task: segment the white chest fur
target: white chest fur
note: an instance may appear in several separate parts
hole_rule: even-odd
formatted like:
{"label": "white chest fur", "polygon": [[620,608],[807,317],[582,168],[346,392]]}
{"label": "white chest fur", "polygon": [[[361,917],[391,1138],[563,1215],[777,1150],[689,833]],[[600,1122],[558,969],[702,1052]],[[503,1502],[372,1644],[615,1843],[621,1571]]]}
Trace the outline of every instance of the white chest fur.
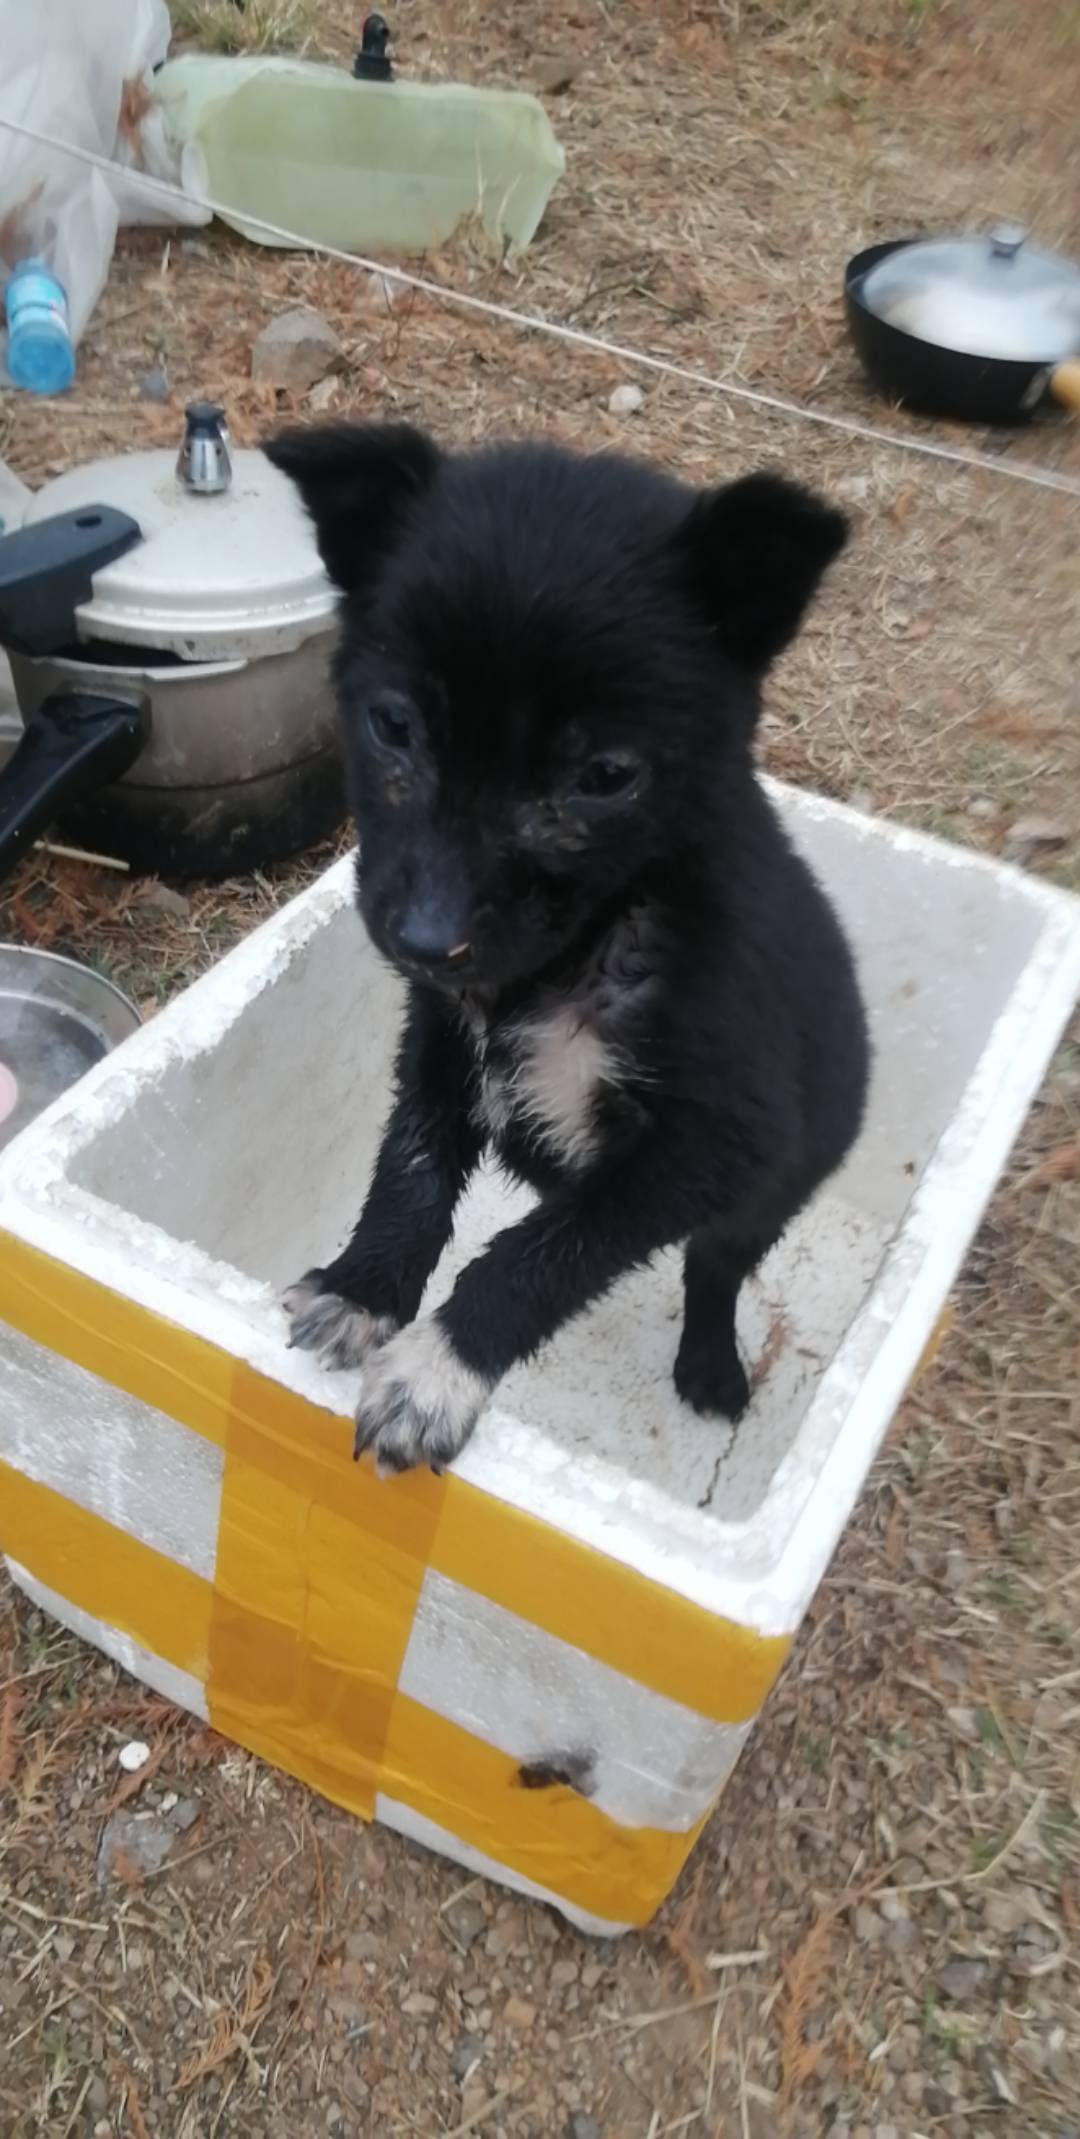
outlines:
{"label": "white chest fur", "polygon": [[486,1059],[481,1070],[480,1103],[485,1126],[496,1138],[516,1120],[541,1138],[553,1157],[569,1165],[583,1165],[591,1155],[596,1141],[595,1112],[600,1089],[617,1085],[624,1074],[620,1051],[583,1018],[579,1005],[559,1004],[518,1022],[500,1037],[503,1044],[494,1060]]}

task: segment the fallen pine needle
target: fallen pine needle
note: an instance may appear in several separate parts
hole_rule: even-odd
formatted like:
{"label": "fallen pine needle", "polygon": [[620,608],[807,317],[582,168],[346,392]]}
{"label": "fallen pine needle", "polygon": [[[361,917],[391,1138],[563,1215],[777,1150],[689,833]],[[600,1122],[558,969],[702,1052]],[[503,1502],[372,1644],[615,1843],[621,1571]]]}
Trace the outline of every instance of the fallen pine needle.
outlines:
{"label": "fallen pine needle", "polygon": [[209,2041],[204,2048],[186,2061],[176,2080],[175,2091],[185,2090],[224,2064],[239,2050],[252,2057],[250,2038],[266,2010],[274,1985],[274,1974],[266,1957],[260,1955],[250,1968],[240,2003],[236,2009],[219,2013],[214,2020]]}
{"label": "fallen pine needle", "polygon": [[20,1735],[18,1729],[18,1719],[23,1697],[18,1685],[9,1684],[0,1700],[0,1788],[7,1788],[14,1780],[19,1757]]}
{"label": "fallen pine needle", "polygon": [[133,2076],[129,2072],[126,2076],[126,2086],[125,2113],[134,2139],[152,2139],[152,2135],[143,2110],[136,2082]]}

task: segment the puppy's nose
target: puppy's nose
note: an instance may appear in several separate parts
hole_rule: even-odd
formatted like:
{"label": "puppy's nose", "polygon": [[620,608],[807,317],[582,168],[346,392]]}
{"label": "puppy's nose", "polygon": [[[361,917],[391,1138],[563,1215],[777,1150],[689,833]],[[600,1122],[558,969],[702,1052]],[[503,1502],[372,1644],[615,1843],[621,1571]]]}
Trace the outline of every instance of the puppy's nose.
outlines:
{"label": "puppy's nose", "polygon": [[400,918],[395,933],[398,953],[407,964],[432,968],[447,967],[452,969],[455,963],[464,961],[470,948],[465,927],[460,916],[449,910],[445,903],[432,898],[414,901]]}

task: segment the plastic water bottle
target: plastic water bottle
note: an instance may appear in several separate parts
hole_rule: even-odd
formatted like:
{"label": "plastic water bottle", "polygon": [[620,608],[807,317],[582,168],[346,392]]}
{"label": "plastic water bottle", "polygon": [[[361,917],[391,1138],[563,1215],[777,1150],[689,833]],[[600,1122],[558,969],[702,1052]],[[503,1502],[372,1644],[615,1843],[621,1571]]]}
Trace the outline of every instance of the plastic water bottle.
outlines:
{"label": "plastic water bottle", "polygon": [[11,274],[5,289],[5,310],[8,330],[7,369],[15,386],[46,395],[58,394],[70,386],[75,376],[75,355],[69,329],[67,299],[63,286],[42,260],[33,258],[22,261]]}

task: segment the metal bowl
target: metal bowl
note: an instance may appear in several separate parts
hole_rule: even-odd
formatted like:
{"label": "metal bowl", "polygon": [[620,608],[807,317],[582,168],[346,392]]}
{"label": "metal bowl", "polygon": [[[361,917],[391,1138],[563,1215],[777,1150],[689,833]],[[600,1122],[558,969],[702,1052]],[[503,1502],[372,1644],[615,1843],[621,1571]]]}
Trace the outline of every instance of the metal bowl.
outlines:
{"label": "metal bowl", "polygon": [[46,1107],[141,1024],[137,1009],[119,989],[86,967],[61,956],[22,946],[0,946],[0,1152]]}

